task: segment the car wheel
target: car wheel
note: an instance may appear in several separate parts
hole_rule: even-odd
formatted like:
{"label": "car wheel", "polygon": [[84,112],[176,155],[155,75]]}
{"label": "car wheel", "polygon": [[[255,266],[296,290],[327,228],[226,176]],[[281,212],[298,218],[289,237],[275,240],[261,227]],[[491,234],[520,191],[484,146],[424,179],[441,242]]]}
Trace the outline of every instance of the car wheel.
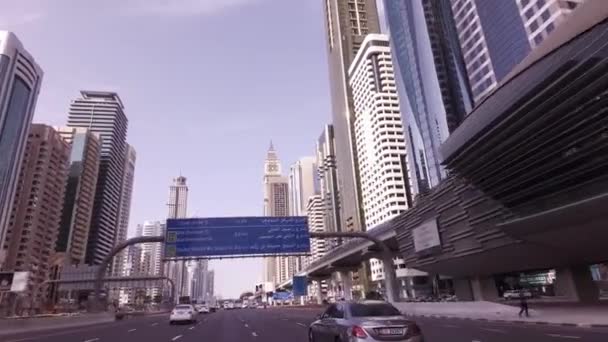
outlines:
{"label": "car wheel", "polygon": [[308,336],[309,342],[315,342],[314,334],[313,333],[312,329],[309,329],[309,333]]}

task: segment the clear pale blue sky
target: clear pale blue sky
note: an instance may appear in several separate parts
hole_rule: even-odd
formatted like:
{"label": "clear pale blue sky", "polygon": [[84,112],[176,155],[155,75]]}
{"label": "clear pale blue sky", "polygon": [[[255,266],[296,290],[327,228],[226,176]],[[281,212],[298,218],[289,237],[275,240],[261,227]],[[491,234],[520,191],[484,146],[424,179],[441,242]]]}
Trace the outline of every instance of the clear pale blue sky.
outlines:
{"label": "clear pale blue sky", "polygon": [[[83,1],[79,0],[0,0],[0,29],[14,30],[45,71],[45,75],[34,121],[55,125],[65,125],[70,100],[82,89],[115,90],[121,95],[129,119],[128,140],[138,150],[130,229],[145,220],[163,220],[166,214],[165,204],[171,179],[180,173],[188,177],[190,190],[189,214],[200,216],[261,215],[263,202],[262,187],[263,162],[270,138],[274,141],[285,170],[299,157],[312,154],[323,125],[331,121],[322,4],[321,0],[124,0]],[[261,261],[257,259],[212,262],[212,266],[216,271],[216,293],[234,297],[261,278]]]}

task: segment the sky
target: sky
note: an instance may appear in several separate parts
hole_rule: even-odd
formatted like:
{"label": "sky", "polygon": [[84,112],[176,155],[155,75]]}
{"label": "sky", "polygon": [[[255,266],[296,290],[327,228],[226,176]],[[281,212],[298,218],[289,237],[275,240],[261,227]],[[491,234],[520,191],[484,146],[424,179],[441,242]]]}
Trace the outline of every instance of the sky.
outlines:
{"label": "sky", "polygon": [[[70,101],[78,96],[80,90],[109,90],[118,92],[124,104],[129,123],[127,140],[138,152],[129,230],[132,235],[137,224],[147,220],[165,220],[169,184],[180,173],[187,177],[190,192],[188,208],[189,216],[261,216],[263,207],[262,179],[264,158],[271,138],[281,159],[284,173],[300,157],[313,155],[316,142],[325,124],[330,123],[330,109],[322,1],[316,0],[115,0],[93,1],[71,0],[0,0],[0,30],[14,31],[45,72],[33,122],[55,125],[65,125]],[[226,297],[237,296],[262,278],[262,259],[215,260],[210,264],[216,273],[215,293]]]}

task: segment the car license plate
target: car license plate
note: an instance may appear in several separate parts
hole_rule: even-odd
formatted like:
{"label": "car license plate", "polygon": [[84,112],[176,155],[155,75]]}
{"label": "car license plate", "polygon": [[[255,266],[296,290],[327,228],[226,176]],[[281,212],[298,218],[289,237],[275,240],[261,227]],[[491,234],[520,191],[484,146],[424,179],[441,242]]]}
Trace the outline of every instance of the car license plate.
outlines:
{"label": "car license plate", "polygon": [[403,335],[404,333],[404,329],[402,328],[383,328],[379,329],[379,334],[382,335]]}

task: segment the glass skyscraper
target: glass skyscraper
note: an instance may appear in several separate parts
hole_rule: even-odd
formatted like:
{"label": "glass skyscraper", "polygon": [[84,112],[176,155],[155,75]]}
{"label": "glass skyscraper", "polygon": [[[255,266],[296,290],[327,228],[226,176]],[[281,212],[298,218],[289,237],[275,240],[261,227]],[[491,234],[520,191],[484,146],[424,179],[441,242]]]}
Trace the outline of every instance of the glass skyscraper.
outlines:
{"label": "glass skyscraper", "polygon": [[3,242],[6,228],[9,224],[14,196],[17,189],[17,182],[29,130],[42,78],[43,72],[13,33],[5,31],[0,31],[0,266],[2,262],[5,247]]}
{"label": "glass skyscraper", "polygon": [[449,0],[384,0],[384,8],[387,29],[390,36],[403,123],[407,125],[404,129],[408,139],[408,154],[409,164],[414,167],[417,180],[412,185],[415,192],[420,192],[438,184],[446,174],[440,164],[439,146],[460,123],[472,106],[472,99]]}

